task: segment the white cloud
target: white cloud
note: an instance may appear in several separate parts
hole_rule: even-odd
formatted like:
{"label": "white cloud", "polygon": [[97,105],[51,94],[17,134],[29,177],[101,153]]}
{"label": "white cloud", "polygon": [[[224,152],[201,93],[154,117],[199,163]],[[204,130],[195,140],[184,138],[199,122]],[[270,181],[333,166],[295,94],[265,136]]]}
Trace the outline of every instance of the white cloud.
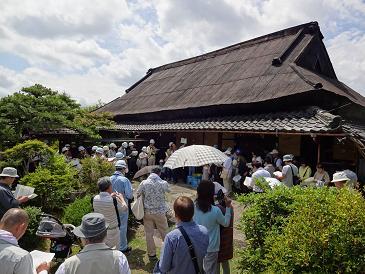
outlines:
{"label": "white cloud", "polygon": [[26,60],[30,66],[22,71],[16,71],[6,68],[8,63],[0,61],[0,96],[34,83],[40,83],[53,88],[65,91],[84,103],[92,103],[101,99],[105,102],[123,94],[123,90],[142,77],[149,68],[192,56],[298,24],[316,20],[320,23],[332,61],[339,78],[359,91],[365,91],[365,83],[363,79],[365,54],[364,30],[365,26],[365,3],[360,0],[312,0],[304,1],[282,0],[212,0],[208,1],[182,0],[129,0],[64,0],[60,1],[38,0],[1,0],[0,5],[0,52],[7,52],[18,56]]}

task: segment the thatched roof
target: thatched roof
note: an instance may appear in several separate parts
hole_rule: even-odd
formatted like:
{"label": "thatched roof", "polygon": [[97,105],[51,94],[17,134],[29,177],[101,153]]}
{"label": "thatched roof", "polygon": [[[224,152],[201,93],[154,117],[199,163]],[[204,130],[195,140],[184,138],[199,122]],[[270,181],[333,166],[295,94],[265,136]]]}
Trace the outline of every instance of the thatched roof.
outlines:
{"label": "thatched roof", "polygon": [[314,94],[327,94],[365,107],[365,98],[354,91],[339,81],[336,76],[324,45],[322,41],[323,37],[316,22],[306,24],[283,30],[234,45],[192,58],[168,64],[149,70],[148,74],[126,91],[127,93],[97,110],[99,112],[105,111],[113,113],[117,117],[137,117],[141,114],[158,113],[165,113],[209,107],[220,107],[230,105],[239,105],[242,112],[247,105],[309,93]]}

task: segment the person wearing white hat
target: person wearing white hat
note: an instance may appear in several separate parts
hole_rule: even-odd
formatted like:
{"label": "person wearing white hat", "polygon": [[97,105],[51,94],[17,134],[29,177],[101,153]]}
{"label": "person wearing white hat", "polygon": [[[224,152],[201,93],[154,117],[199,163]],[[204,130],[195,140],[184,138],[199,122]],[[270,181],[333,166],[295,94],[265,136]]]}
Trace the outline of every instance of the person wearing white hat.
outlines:
{"label": "person wearing white hat", "polygon": [[[133,198],[133,192],[131,183],[129,179],[125,176],[128,171],[127,163],[123,160],[118,160],[115,164],[116,171],[114,173],[110,178],[112,185],[113,192],[119,193],[123,195],[125,201],[128,203],[132,202]],[[124,212],[120,212],[119,216],[120,224],[120,244],[117,248],[124,253],[127,254],[132,250],[128,245],[127,236],[127,231],[129,211]]]}
{"label": "person wearing white hat", "polygon": [[5,167],[0,175],[0,219],[5,213],[5,212],[11,208],[18,208],[20,204],[27,202],[29,198],[25,196],[21,196],[17,198],[15,198],[11,190],[11,185],[14,183],[15,179],[19,177],[17,173],[17,169],[16,169],[12,167]]}
{"label": "person wearing white hat", "polygon": [[104,156],[104,152],[103,148],[99,147],[98,147],[95,152],[95,156],[94,154],[93,158],[96,158],[105,160],[107,158]]}
{"label": "person wearing white hat", "polygon": [[151,139],[150,142],[149,146],[147,148],[148,160],[148,164],[149,166],[156,165],[156,154],[158,149],[155,147],[155,143],[154,139]]}
{"label": "person wearing white hat", "polygon": [[220,176],[223,180],[223,184],[229,195],[230,192],[231,194],[232,188],[232,180],[231,182],[232,168],[233,168],[232,163],[231,150],[228,149],[224,152],[228,157],[223,164],[223,168]]}
{"label": "person wearing white hat", "polygon": [[144,146],[139,154],[136,164],[137,164],[138,169],[140,169],[146,166],[147,166],[147,158],[148,160],[147,148],[148,147]]}
{"label": "person wearing white hat", "polygon": [[115,143],[111,143],[109,146],[108,157],[111,158],[115,157],[116,153],[117,145],[116,147]]}
{"label": "person wearing white hat", "polygon": [[123,142],[122,145],[118,150],[118,152],[122,152],[124,156],[125,159],[127,157],[127,153],[126,149],[128,148],[128,144],[127,142]]}
{"label": "person wearing white hat", "polygon": [[347,176],[345,172],[341,171],[342,172],[337,172],[333,174],[333,180],[330,182],[334,183],[336,188],[340,189],[345,187],[346,185],[350,180]]}
{"label": "person wearing white hat", "polygon": [[283,182],[283,184],[287,186],[288,187],[293,187],[293,185],[297,184],[299,179],[298,174],[299,176],[299,172],[297,167],[292,163],[293,159],[293,155],[289,154],[283,156],[283,161],[285,165],[284,166],[282,170],[282,175],[280,176],[276,176],[277,179]]}
{"label": "person wearing white hat", "polygon": [[272,158],[272,163],[274,167],[281,171],[282,169],[283,163],[280,157],[279,156],[279,151],[277,149],[273,149],[270,153]]}
{"label": "person wearing white hat", "polygon": [[84,159],[88,157],[90,157],[90,156],[87,152],[85,148],[86,147],[80,146],[78,147],[79,153],[79,157],[80,159]]}

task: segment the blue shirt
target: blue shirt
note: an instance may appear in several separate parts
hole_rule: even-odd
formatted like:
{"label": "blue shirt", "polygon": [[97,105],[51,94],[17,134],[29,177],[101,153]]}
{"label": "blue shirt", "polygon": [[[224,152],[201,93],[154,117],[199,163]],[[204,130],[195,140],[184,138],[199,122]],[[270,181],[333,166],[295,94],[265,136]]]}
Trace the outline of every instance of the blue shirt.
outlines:
{"label": "blue shirt", "polygon": [[129,200],[133,198],[133,192],[131,183],[128,178],[125,177],[121,172],[117,171],[115,171],[113,175],[110,178],[112,182],[112,184],[113,192],[117,192],[121,193],[124,197],[125,199],[129,199]]}
{"label": "blue shirt", "polygon": [[202,225],[207,228],[209,236],[209,241],[208,252],[218,252],[220,245],[220,225],[227,227],[229,226],[231,217],[231,208],[226,208],[226,212],[225,216],[220,209],[216,206],[211,206],[211,210],[205,213],[203,213],[195,204],[195,211],[193,219],[196,223]]}
{"label": "blue shirt", "polygon": [[[169,273],[182,274],[195,273],[194,266],[185,240],[179,229],[175,229],[166,235],[160,258],[159,266],[161,273]],[[188,235],[194,247],[195,253],[197,257],[199,267],[202,269],[202,265],[203,259],[206,254],[209,242],[208,232],[206,228],[192,221],[190,222],[182,222],[177,224],[177,227],[182,226]]]}

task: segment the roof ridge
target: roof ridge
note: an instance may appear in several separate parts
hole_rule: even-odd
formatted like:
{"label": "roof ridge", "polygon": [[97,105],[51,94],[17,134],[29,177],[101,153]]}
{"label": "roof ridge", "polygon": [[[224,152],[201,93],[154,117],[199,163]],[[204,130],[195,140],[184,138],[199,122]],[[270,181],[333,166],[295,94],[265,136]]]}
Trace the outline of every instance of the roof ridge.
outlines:
{"label": "roof ridge", "polygon": [[301,29],[310,28],[308,27],[314,28],[319,30],[318,21],[313,21],[311,22],[302,24],[292,27],[284,29],[257,37],[241,42],[222,48],[206,53],[196,56],[190,58],[184,59],[170,63],[155,68],[149,69],[153,72],[180,66],[188,64],[197,62],[218,56],[235,50],[271,40],[272,40],[288,35],[288,32],[295,32],[292,34],[298,33]]}

